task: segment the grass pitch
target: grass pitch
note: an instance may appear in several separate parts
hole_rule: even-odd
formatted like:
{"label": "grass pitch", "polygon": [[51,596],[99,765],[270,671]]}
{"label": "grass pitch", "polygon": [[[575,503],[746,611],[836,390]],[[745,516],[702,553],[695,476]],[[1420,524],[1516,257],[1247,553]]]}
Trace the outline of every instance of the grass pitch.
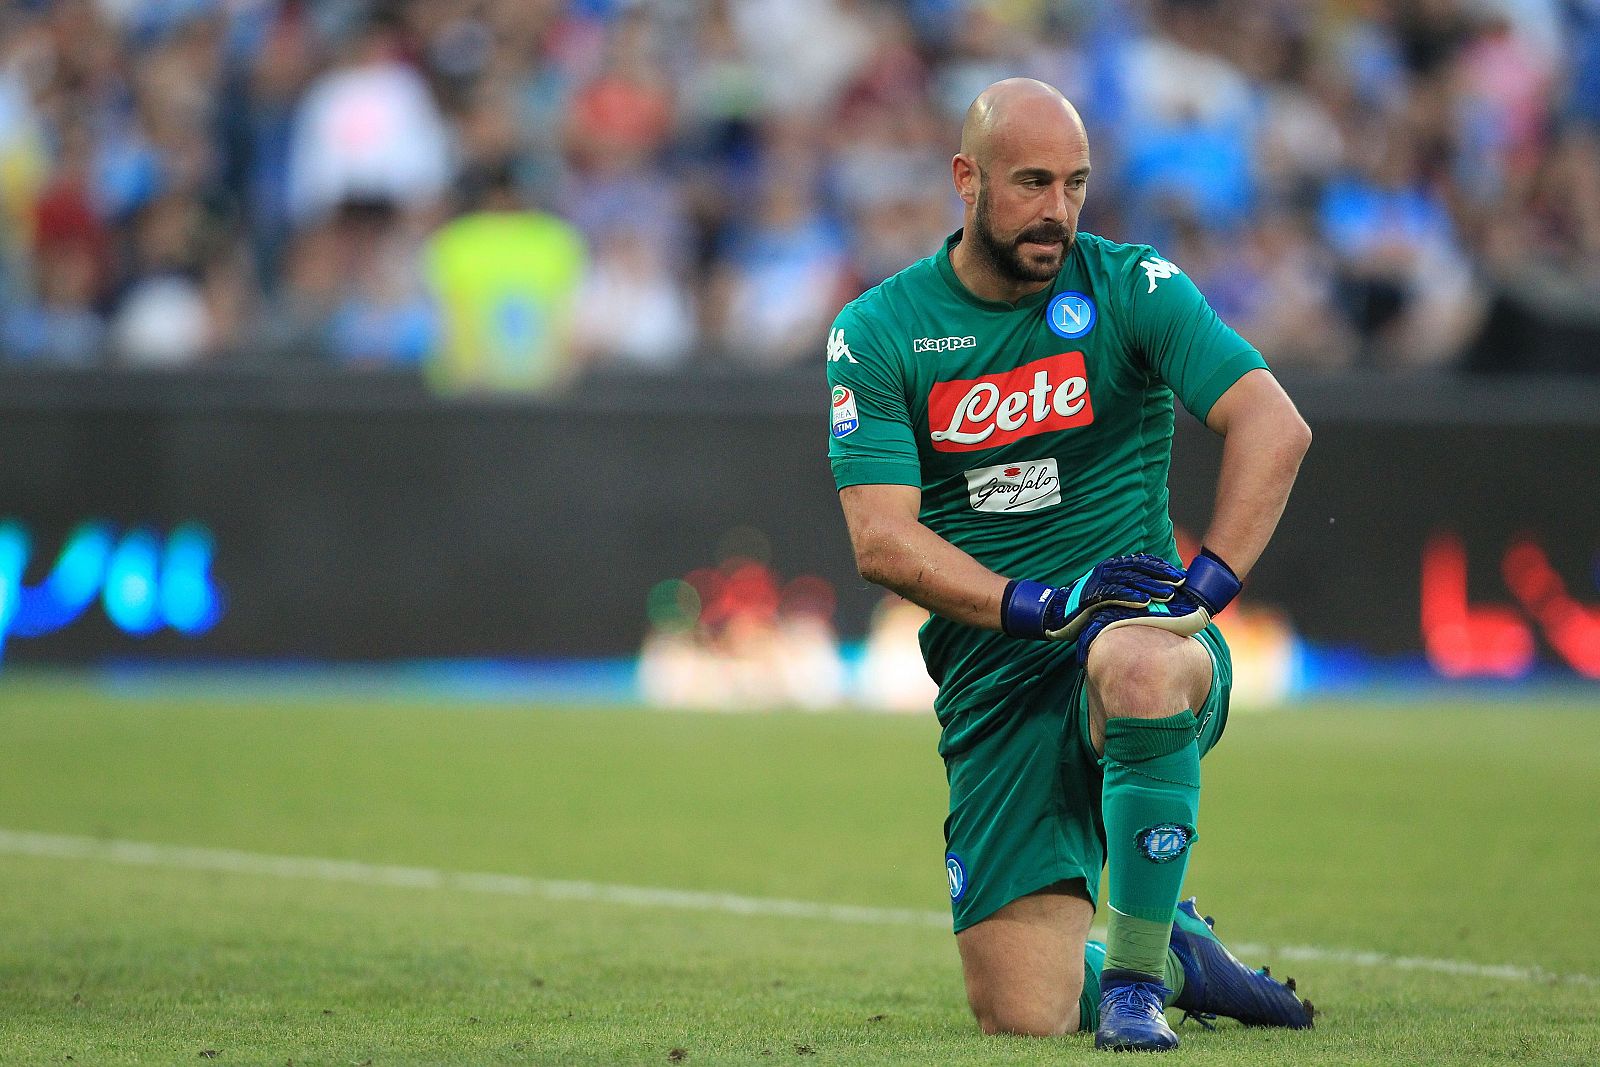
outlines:
{"label": "grass pitch", "polygon": [[[940,831],[945,796],[932,719],[837,715],[726,716],[369,701],[116,698],[88,687],[12,679],[0,685],[0,830],[557,879],[913,910],[911,924],[840,922],[641,903],[268,874],[155,861],[145,865],[0,851],[0,1063],[155,1063],[1040,1064],[1097,1060],[1089,1039],[982,1039],[967,1018],[952,938],[929,917],[947,911]],[[1281,949],[1273,973],[1294,975],[1323,1012],[1311,1033],[1185,1028],[1175,1064],[1600,1063],[1600,916],[1593,901],[1600,856],[1600,701],[1585,705],[1322,707],[1236,719],[1207,763],[1202,832],[1188,884],[1227,940]]]}

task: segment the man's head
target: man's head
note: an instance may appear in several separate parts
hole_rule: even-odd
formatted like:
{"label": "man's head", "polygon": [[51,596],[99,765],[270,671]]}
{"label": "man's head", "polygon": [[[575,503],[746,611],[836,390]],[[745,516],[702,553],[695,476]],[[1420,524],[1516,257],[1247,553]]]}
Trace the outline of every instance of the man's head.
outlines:
{"label": "man's head", "polygon": [[1022,78],[999,81],[985,89],[970,106],[962,129],[961,150],[952,163],[956,190],[966,204],[965,235],[1002,280],[1020,285],[1048,282],[1058,273],[1076,236],[1090,167],[1087,137],[1080,116],[1059,91],[1043,82]]}

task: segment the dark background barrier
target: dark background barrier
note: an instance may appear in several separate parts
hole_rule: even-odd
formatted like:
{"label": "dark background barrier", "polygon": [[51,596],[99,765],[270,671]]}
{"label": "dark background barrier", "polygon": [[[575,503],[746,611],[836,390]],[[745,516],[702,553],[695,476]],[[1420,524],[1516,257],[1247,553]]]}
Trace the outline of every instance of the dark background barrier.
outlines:
{"label": "dark background barrier", "polygon": [[[409,378],[29,375],[0,379],[0,519],[18,519],[32,537],[25,582],[41,582],[71,531],[90,518],[165,532],[182,523],[202,523],[216,538],[212,573],[226,600],[218,625],[192,637],[165,628],[139,639],[114,627],[99,604],[56,633],[7,641],[10,661],[75,662],[138,654],[364,660],[398,657],[619,655],[635,652],[646,628],[645,593],[655,583],[717,562],[717,545],[739,526],[764,532],[779,575],[819,574],[838,588],[840,630],[858,636],[879,594],[855,575],[825,460],[825,389],[820,372],[792,378],[592,379],[562,402],[493,398],[439,402]],[[1534,606],[1522,604],[1500,572],[1506,550],[1523,539],[1539,547],[1575,603],[1600,608],[1600,384],[1582,380],[1319,378],[1288,382],[1317,436],[1278,537],[1248,584],[1251,601],[1282,605],[1304,637],[1387,655],[1421,649],[1420,571],[1429,537],[1451,533],[1466,547],[1471,600],[1503,603],[1537,639],[1545,660],[1560,662]],[[1174,518],[1198,534],[1209,511],[1217,441],[1193,420],[1181,416],[1172,480]]]}

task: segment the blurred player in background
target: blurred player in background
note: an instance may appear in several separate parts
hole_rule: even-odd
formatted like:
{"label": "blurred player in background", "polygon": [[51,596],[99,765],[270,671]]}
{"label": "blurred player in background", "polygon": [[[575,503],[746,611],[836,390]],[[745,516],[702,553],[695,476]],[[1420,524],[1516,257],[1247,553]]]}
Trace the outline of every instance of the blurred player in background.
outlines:
{"label": "blurred player in background", "polygon": [[[1087,136],[1076,110],[1055,88],[1025,78],[994,83],[970,106],[952,171],[965,223],[940,249],[847,305],[828,336],[833,469],[860,573],[933,612],[920,637],[937,700],[950,793],[946,859],[956,932],[970,1004],[984,1031],[1047,1035],[1095,1029],[1097,1048],[1159,1050],[1177,1047],[1164,1006],[1261,1025],[1307,1027],[1313,1012],[1291,989],[1233,959],[1180,891],[1198,820],[1201,758],[1224,732],[1232,676],[1228,648],[1210,618],[1229,604],[1275,530],[1311,434],[1257,351],[1218,318],[1183,272],[1148,246],[1123,245],[1076,231],[1091,169]],[[1181,569],[1166,504],[1175,398],[1225,440],[1214,514],[1199,555]],[[1087,942],[1103,868],[1109,865],[1108,943]]]}

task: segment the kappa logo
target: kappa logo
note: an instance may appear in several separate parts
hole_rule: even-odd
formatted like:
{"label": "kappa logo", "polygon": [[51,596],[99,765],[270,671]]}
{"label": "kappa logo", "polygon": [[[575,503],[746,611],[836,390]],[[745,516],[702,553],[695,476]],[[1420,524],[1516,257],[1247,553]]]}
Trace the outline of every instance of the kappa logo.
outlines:
{"label": "kappa logo", "polygon": [[844,331],[841,327],[830,332],[826,348],[827,361],[831,363],[843,360],[853,364],[859,364],[858,360],[853,356],[848,345],[845,341]]}
{"label": "kappa logo", "polygon": [[1083,352],[1075,351],[1040,359],[1010,371],[968,380],[937,382],[929,393],[928,414],[933,449],[943,452],[970,451],[997,447],[1033,435],[1086,425],[1094,421]]}
{"label": "kappa logo", "polygon": [[913,353],[940,352],[974,348],[978,345],[974,336],[957,337],[919,338],[913,342]]}
{"label": "kappa logo", "polygon": [[1149,259],[1141,260],[1139,266],[1143,268],[1146,273],[1149,284],[1147,294],[1155,292],[1158,280],[1165,280],[1183,273],[1175,264],[1159,257],[1153,257]]}

